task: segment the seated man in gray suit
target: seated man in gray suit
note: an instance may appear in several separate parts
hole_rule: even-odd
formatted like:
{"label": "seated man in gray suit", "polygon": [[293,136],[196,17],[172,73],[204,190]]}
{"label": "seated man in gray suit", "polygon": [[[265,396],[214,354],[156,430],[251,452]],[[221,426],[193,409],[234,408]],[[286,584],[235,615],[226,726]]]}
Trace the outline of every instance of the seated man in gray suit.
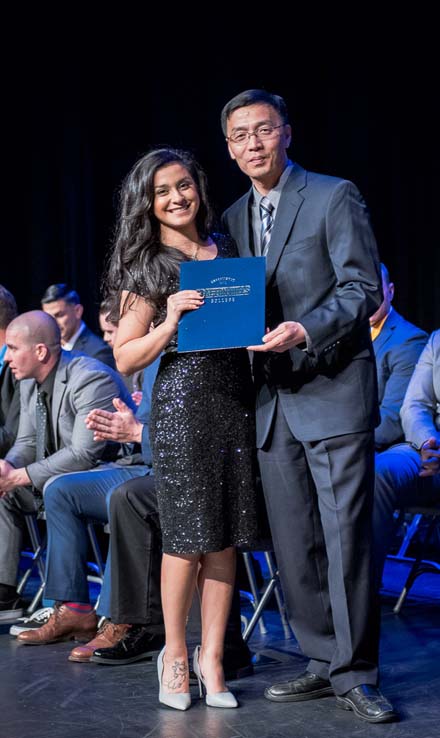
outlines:
{"label": "seated man in gray suit", "polygon": [[[109,522],[108,510],[113,489],[123,483],[136,478],[141,478],[141,489],[148,486],[147,476],[151,473],[151,454],[148,443],[148,422],[150,411],[149,393],[146,392],[136,417],[120,399],[113,400],[117,413],[100,410],[110,417],[128,416],[134,431],[130,438],[119,436],[118,441],[142,444],[143,459],[139,454],[123,457],[120,462],[107,465],[101,464],[97,469],[60,475],[47,483],[45,490],[45,503],[48,540],[45,597],[56,601],[55,611],[47,622],[41,627],[24,631],[18,635],[18,642],[29,645],[39,645],[72,639],[76,633],[77,623],[83,622],[83,612],[92,613],[87,576],[87,563],[88,543],[87,522],[91,520],[105,524]],[[118,572],[118,559],[112,567],[110,554],[107,562],[97,610],[99,616],[107,619],[96,635],[96,627],[90,629],[91,644],[75,646],[68,660],[84,662],[90,661],[94,648],[114,646],[137,620],[110,620],[110,586],[111,572],[115,567]],[[158,544],[152,558],[155,562],[155,571],[149,572],[143,568],[144,558],[138,553],[144,544],[144,540],[135,546],[130,529],[126,531],[129,539],[129,547],[133,546],[132,556],[139,557],[140,574],[137,578],[129,566],[125,572],[125,579],[135,578],[135,587],[140,589],[147,584],[147,577],[153,579],[151,590],[159,591],[158,579],[160,570],[161,549]],[[163,645],[163,624],[160,606],[160,596],[155,596],[159,601],[158,615],[150,622],[151,608],[145,608],[142,622],[158,627],[150,629],[149,652],[158,653]],[[147,385],[149,375],[155,377],[158,361],[147,368]],[[145,544],[152,538],[143,526]],[[77,610],[75,618],[68,610]]]}
{"label": "seated man in gray suit", "polygon": [[99,360],[115,369],[115,365],[112,349],[99,337],[88,328],[82,319],[84,309],[80,301],[78,293],[67,285],[62,283],[48,286],[41,300],[42,310],[54,317],[58,324],[61,332],[61,345],[66,350],[70,350],[90,356]]}
{"label": "seated man in gray suit", "polygon": [[426,346],[421,355],[409,384],[401,410],[401,417],[406,443],[396,445],[380,454],[376,458],[376,476],[373,521],[376,583],[380,586],[383,567],[386,555],[389,549],[395,526],[393,514],[396,509],[410,505],[440,503],[440,330],[436,330],[430,337]]}
{"label": "seated man in gray suit", "polygon": [[3,620],[19,617],[23,609],[16,593],[16,583],[25,514],[37,512],[41,504],[41,495],[47,482],[56,475],[94,468],[104,456],[115,457],[119,447],[94,440],[93,433],[86,428],[84,421],[90,410],[96,407],[112,409],[112,399],[119,397],[132,408],[132,400],[117,373],[98,361],[61,350],[59,326],[52,317],[40,311],[31,311],[18,317],[9,324],[6,334],[6,358],[16,379],[21,381],[21,400],[19,430],[15,443],[0,463],[0,615]]}
{"label": "seated man in gray suit", "polygon": [[382,451],[390,446],[403,440],[403,432],[399,414],[407,387],[418,359],[428,339],[428,334],[402,317],[391,305],[394,295],[394,285],[390,280],[388,269],[382,262],[381,267],[384,299],[379,308],[369,319],[377,370],[380,413],[380,423],[376,428],[374,434],[376,451]]}
{"label": "seated man in gray suit", "polygon": [[6,330],[9,324],[17,315],[17,305],[14,297],[6,288],[0,285],[0,458],[2,458],[11,446],[17,433],[18,425],[20,401],[19,384],[15,379],[5,359],[6,349]]}

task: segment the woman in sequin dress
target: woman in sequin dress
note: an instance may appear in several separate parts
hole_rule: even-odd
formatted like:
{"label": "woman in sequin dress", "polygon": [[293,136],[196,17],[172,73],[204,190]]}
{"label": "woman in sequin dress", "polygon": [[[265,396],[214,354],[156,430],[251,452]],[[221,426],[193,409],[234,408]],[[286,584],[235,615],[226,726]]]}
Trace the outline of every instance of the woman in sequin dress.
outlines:
{"label": "woman in sequin dress", "polygon": [[162,599],[166,638],[159,700],[184,710],[190,703],[185,627],[196,584],[201,597],[202,637],[199,666],[204,676],[208,695],[220,695],[220,702],[228,695],[236,702],[225,686],[222,664],[224,634],[229,611],[235,574],[235,546],[255,544],[257,532],[254,481],[254,397],[247,352],[243,349],[178,354],[177,349],[177,327],[180,316],[186,311],[203,309],[203,300],[198,292],[191,290],[179,291],[179,266],[184,261],[237,257],[235,245],[225,236],[211,234],[212,212],[208,200],[205,174],[189,153],[167,149],[160,149],[149,153],[136,164],[123,186],[119,227],[108,274],[109,292],[119,297],[120,311],[115,353],[118,369],[127,375],[144,367],[163,353],[152,397],[150,434],[163,540]]}

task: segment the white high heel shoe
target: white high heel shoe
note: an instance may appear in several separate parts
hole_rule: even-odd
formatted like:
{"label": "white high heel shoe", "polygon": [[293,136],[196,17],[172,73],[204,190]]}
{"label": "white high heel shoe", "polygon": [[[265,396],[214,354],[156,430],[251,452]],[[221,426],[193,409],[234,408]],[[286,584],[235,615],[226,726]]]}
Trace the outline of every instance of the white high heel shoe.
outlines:
{"label": "white high heel shoe", "polygon": [[163,662],[165,650],[165,646],[158,655],[157,666],[159,685],[159,702],[175,709],[182,710],[187,710],[191,705],[191,696],[190,692],[182,693],[168,693],[163,690],[162,681],[164,667]]}
{"label": "white high heel shoe", "polygon": [[194,651],[193,658],[193,670],[198,679],[199,693],[202,698],[205,694],[205,704],[212,707],[225,708],[238,708],[238,702],[234,696],[230,691],[220,692],[209,694],[207,693],[205,680],[201,672],[199,661],[200,646],[197,646]]}

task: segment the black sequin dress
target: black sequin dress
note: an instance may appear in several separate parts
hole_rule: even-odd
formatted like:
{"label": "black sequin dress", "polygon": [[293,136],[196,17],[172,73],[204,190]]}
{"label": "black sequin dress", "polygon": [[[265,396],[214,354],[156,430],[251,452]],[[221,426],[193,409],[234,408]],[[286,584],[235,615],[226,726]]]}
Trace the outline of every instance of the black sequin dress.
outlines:
{"label": "black sequin dress", "polygon": [[[257,541],[257,525],[255,483],[255,441],[254,394],[247,350],[240,349],[185,353],[176,353],[177,337],[175,335],[162,358],[152,394],[150,436],[164,553],[202,553],[218,551],[230,546],[252,546]],[[237,256],[235,244],[225,237],[214,234],[219,259]],[[165,304],[155,320],[156,325],[165,319],[166,309]],[[177,282],[170,290],[170,294],[179,290]]]}

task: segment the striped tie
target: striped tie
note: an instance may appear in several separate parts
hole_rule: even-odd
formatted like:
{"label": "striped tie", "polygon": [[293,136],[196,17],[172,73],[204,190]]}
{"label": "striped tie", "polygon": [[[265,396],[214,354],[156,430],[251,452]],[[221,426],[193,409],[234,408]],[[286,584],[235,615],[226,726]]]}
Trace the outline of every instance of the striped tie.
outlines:
{"label": "striped tie", "polygon": [[267,197],[263,197],[260,202],[260,216],[261,220],[260,243],[260,254],[264,256],[267,254],[273,225],[273,218],[272,214],[274,207]]}

